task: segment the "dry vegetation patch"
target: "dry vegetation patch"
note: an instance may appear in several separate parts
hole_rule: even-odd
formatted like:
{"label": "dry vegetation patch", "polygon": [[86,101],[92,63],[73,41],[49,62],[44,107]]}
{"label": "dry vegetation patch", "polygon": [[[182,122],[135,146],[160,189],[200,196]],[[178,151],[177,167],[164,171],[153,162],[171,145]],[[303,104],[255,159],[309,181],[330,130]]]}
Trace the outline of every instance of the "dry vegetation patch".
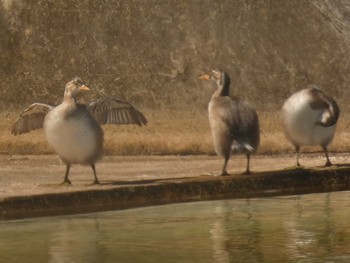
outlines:
{"label": "dry vegetation patch", "polygon": [[[131,126],[104,126],[105,136],[105,155],[196,155],[200,154],[209,155],[215,154],[212,142],[211,134],[206,109],[195,111],[183,111],[170,110],[166,111],[158,110],[144,110],[149,122],[145,127]],[[1,114],[0,123],[0,154],[54,154],[53,150],[47,144],[42,129],[18,136],[14,136],[10,134],[11,125],[18,113]],[[282,127],[279,113],[271,112],[258,112],[260,120],[261,140],[258,154],[269,154],[292,153],[293,149],[285,138]],[[330,151],[341,152],[346,152],[350,150],[350,137],[349,128],[350,124],[347,120],[340,118],[336,135],[334,141],[330,147]],[[321,151],[320,147],[304,147],[301,151],[308,152],[315,152]]]}

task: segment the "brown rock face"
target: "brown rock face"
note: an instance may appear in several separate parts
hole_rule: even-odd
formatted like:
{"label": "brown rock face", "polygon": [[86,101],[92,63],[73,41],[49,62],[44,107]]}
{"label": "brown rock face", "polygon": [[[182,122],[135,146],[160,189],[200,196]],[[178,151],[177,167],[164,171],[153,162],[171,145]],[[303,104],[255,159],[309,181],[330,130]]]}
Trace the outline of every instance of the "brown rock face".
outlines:
{"label": "brown rock face", "polygon": [[283,100],[293,92],[314,83],[342,101],[350,95],[347,86],[349,71],[350,4],[346,0],[336,1],[314,1],[224,0],[218,1],[204,0],[182,1],[159,0],[141,1],[118,0],[84,1],[46,0],[1,0],[0,8],[0,108],[6,108],[18,105],[26,105],[34,101],[57,102],[61,99],[64,82],[75,76],[81,76],[96,92],[95,96],[106,93],[119,96],[145,107],[160,108],[170,105],[174,107],[205,107],[212,91],[196,78],[209,68],[221,68],[231,73],[235,93],[248,99],[260,109],[265,110],[280,108]]}

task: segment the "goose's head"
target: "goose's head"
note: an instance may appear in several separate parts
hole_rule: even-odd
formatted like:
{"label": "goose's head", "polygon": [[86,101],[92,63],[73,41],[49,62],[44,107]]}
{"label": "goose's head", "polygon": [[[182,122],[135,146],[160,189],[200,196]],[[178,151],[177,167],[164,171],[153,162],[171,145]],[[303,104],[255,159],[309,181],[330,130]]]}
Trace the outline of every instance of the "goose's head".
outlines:
{"label": "goose's head", "polygon": [[218,90],[217,91],[218,95],[224,96],[228,96],[229,92],[229,87],[231,82],[229,74],[224,71],[218,70],[211,70],[210,72],[199,77],[199,79],[206,80],[210,80],[214,81],[217,85]]}
{"label": "goose's head", "polygon": [[214,81],[217,85],[219,87],[221,87],[225,85],[229,85],[230,81],[230,79],[229,75],[225,71],[217,70],[211,70],[210,72],[203,75],[199,77],[199,79],[204,80],[210,80]]}
{"label": "goose's head", "polygon": [[65,89],[64,97],[70,97],[74,99],[75,99],[77,95],[81,93],[83,91],[89,91],[90,89],[86,86],[81,78],[76,77],[71,80],[66,84]]}

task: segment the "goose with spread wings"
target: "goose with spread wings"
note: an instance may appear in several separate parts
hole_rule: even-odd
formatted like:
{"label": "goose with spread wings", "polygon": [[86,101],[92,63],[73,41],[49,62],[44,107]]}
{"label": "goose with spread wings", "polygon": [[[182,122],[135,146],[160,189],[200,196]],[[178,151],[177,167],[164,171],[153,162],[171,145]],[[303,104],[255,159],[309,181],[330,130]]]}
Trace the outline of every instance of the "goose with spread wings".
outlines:
{"label": "goose with spread wings", "polygon": [[103,131],[99,124],[135,124],[139,126],[146,125],[147,121],[144,115],[131,104],[119,99],[108,97],[104,97],[92,102],[87,105],[81,105],[75,102],[77,95],[89,89],[80,78],[74,78],[66,84],[63,101],[60,105],[56,106],[40,103],[34,103],[24,110],[13,124],[11,133],[15,135],[29,132],[36,129],[44,128],[45,135],[49,145],[53,148],[60,158],[66,165],[66,169],[63,184],[71,184],[69,178],[69,171],[72,164],[90,165],[93,171],[94,177],[94,184],[100,184],[96,174],[95,163],[101,157],[103,145]]}

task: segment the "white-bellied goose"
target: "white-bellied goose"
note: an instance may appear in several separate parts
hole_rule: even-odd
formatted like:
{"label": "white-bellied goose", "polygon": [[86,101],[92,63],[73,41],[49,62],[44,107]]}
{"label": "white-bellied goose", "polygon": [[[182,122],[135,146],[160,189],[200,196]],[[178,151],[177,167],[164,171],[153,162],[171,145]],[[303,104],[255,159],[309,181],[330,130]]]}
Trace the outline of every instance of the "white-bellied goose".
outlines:
{"label": "white-bellied goose", "polygon": [[299,151],[301,146],[306,145],[320,145],[325,153],[326,159],[325,167],[332,165],[328,156],[327,147],[331,142],[335,134],[336,126],[340,111],[338,106],[334,99],[327,95],[321,90],[314,85],[295,93],[286,100],[282,109],[282,119],[287,139],[292,143],[296,151],[296,165],[300,167],[299,158]]}
{"label": "white-bellied goose", "polygon": [[217,154],[224,157],[224,163],[221,175],[228,175],[227,170],[227,164],[230,157],[233,152],[245,152],[247,159],[247,165],[245,173],[250,175],[250,155],[258,148],[260,137],[258,116],[255,110],[247,103],[237,98],[230,97],[229,93],[230,83],[230,77],[225,71],[213,70],[211,72],[200,77],[199,78],[203,80],[211,80],[215,81],[217,85],[217,89],[210,100],[208,108],[209,114],[209,120],[215,148]]}
{"label": "white-bellied goose", "polygon": [[90,90],[80,78],[74,78],[66,84],[63,101],[59,106],[54,106],[42,103],[35,103],[29,106],[18,118],[13,124],[11,133],[15,135],[24,133],[44,127],[46,138],[50,146],[52,146],[60,158],[66,165],[66,171],[63,184],[72,184],[68,178],[71,165],[75,164],[90,165],[93,171],[95,179],[94,184],[99,183],[96,173],[95,166],[95,162],[101,157],[103,145],[103,131],[99,124],[136,124],[140,126],[144,125],[148,122],[142,113],[129,103],[121,100],[109,97],[104,97],[87,105],[81,105],[76,103],[76,97],[80,92]]}

